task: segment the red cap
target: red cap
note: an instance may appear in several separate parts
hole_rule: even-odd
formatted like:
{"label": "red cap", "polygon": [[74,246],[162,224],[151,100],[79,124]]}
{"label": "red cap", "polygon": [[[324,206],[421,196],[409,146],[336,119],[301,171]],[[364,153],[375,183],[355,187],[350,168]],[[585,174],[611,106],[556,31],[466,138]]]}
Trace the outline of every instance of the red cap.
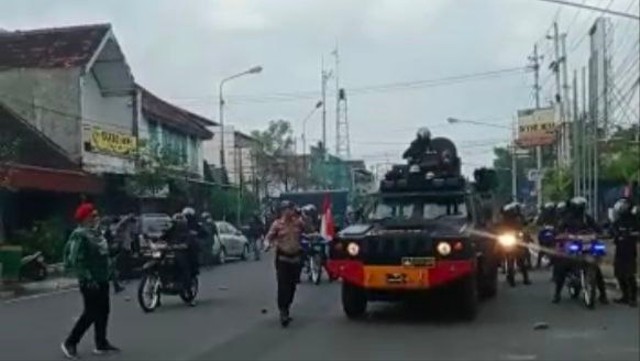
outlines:
{"label": "red cap", "polygon": [[76,210],[74,216],[75,220],[78,222],[82,222],[85,220],[94,213],[96,209],[95,208],[93,204],[89,203],[82,203]]}

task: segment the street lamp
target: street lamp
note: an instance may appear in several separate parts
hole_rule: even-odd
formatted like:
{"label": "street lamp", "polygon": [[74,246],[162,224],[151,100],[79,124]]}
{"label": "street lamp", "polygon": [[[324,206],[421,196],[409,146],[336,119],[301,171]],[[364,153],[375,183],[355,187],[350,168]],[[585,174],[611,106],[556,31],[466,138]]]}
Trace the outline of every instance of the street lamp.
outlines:
{"label": "street lamp", "polygon": [[[512,134],[513,138],[510,146],[511,152],[512,165],[511,169],[512,179],[512,196],[514,201],[518,200],[517,199],[517,161],[516,157],[515,136],[515,129],[512,127],[491,123],[479,121],[462,119],[450,117],[446,119],[449,124],[455,124],[466,123],[475,125],[492,127],[512,130],[514,134]],[[540,180],[538,180],[536,188],[539,193],[540,191]]]}
{"label": "street lamp", "polygon": [[261,66],[255,66],[243,72],[233,75],[222,80],[219,85],[219,121],[221,129],[220,138],[221,144],[220,155],[220,159],[221,167],[224,171],[226,164],[225,160],[224,143],[224,135],[225,131],[224,126],[224,108],[223,87],[225,83],[233,79],[238,78],[245,75],[256,74],[261,73],[263,69]]}

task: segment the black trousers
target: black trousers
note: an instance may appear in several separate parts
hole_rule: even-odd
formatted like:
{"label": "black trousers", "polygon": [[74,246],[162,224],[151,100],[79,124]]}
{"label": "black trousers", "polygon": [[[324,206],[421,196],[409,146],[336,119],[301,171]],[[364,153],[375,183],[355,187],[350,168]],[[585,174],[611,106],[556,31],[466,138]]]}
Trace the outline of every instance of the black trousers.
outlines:
{"label": "black trousers", "polygon": [[636,279],[636,270],[637,264],[635,260],[635,253],[630,256],[626,258],[616,255],[617,256],[614,262],[614,272],[619,284],[622,294],[622,298],[629,301],[636,300],[638,295],[638,287]]}
{"label": "black trousers", "polygon": [[107,336],[108,317],[110,312],[110,303],[109,286],[108,282],[102,282],[92,286],[85,284],[80,284],[80,291],[83,299],[84,309],[82,314],[76,323],[66,341],[67,344],[74,345],[78,344],[88,329],[93,325],[94,327],[95,345],[99,348],[108,345]]}
{"label": "black trousers", "polygon": [[516,270],[515,271],[516,264],[520,271],[525,282],[529,280],[528,269],[528,265],[526,261],[526,256],[528,256],[528,252],[519,249],[513,252],[506,253],[507,269],[507,277],[510,282],[515,280],[515,276]]}
{"label": "black trousers", "polygon": [[[276,255],[275,265],[277,278],[277,303],[279,311],[289,311],[294,299],[297,285],[299,281],[302,267],[300,256],[288,256],[277,252]],[[295,261],[297,257],[299,261]]]}

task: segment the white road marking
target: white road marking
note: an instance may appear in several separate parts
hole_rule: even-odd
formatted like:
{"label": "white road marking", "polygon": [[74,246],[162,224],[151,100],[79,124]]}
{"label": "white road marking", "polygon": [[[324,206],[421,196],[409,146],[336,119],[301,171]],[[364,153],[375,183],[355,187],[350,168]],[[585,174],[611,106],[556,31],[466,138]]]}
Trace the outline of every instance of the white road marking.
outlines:
{"label": "white road marking", "polygon": [[527,354],[508,354],[503,356],[503,359],[517,361],[524,361],[537,360],[538,356],[537,355]]}
{"label": "white road marking", "polygon": [[3,304],[12,304],[19,303],[32,300],[43,298],[64,294],[77,291],[79,289],[76,287],[71,287],[73,288],[64,289],[56,291],[38,294],[28,296],[20,297],[4,301]]}

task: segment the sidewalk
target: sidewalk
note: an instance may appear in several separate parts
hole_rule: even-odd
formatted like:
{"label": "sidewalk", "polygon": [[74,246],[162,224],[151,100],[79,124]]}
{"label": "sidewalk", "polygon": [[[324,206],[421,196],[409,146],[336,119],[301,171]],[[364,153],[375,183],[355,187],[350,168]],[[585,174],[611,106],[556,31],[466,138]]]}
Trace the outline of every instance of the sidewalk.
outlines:
{"label": "sidewalk", "polygon": [[6,300],[21,297],[30,296],[38,294],[47,293],[70,289],[77,287],[77,279],[70,277],[65,277],[63,274],[62,264],[53,264],[48,266],[49,275],[47,279],[42,281],[19,283],[17,282],[4,284],[0,281],[0,300]]}

